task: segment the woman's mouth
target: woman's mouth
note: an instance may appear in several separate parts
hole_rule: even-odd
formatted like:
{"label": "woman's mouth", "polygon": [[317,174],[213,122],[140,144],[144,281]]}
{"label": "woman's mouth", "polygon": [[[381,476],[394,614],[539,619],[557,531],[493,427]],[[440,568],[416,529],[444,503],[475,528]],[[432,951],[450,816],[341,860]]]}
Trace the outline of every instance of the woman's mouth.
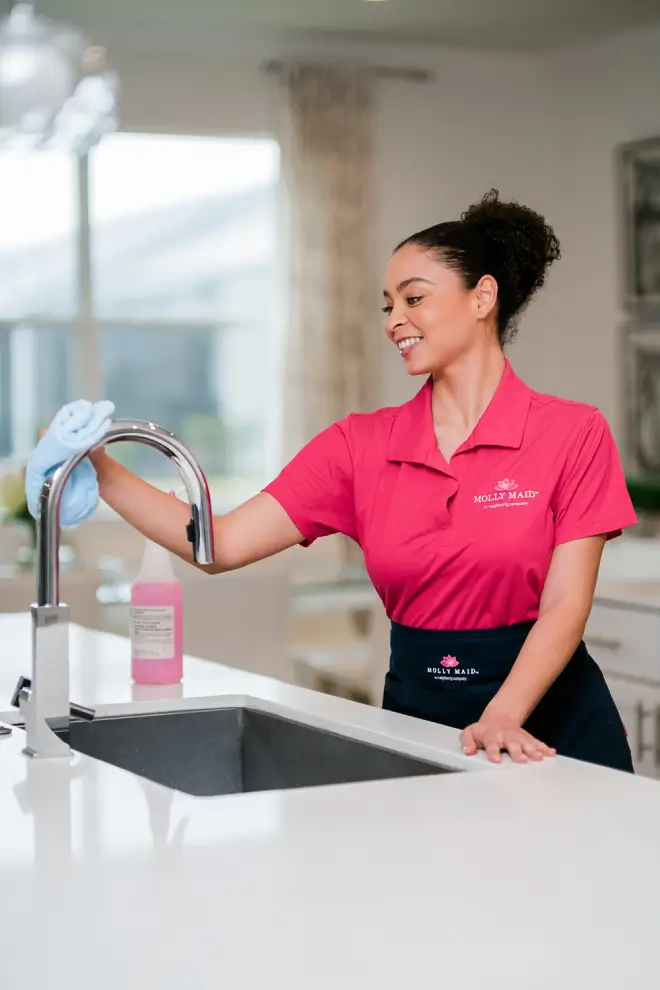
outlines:
{"label": "woman's mouth", "polygon": [[409,337],[397,342],[399,352],[404,359],[410,354],[412,350],[422,339],[421,337]]}

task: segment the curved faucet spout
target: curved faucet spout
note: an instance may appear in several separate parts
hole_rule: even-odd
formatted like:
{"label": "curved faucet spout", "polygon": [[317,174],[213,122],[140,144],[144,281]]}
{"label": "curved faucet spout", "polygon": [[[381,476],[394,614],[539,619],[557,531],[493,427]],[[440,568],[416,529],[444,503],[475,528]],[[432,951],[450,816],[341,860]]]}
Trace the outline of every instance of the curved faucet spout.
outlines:
{"label": "curved faucet spout", "polygon": [[[86,450],[69,459],[44,483],[40,497],[37,527],[37,603],[31,606],[32,622],[32,677],[20,679],[12,703],[18,705],[24,717],[26,736],[25,754],[37,758],[69,757],[71,750],[57,732],[68,728],[71,712],[93,719],[94,711],[77,706],[71,709],[69,695],[69,644],[68,639],[69,607],[59,601],[59,552],[60,536],[59,511],[63,489],[71,473],[90,451]],[[125,420],[114,422],[103,439],[103,444],[124,441],[144,443],[159,451],[173,461],[185,485],[191,507],[191,519],[187,529],[188,538],[193,545],[195,561],[202,564],[214,563],[214,552],[211,502],[206,478],[194,457],[174,435],[149,422]]]}
{"label": "curved faucet spout", "polygon": [[[171,433],[148,421],[115,420],[104,437],[102,445],[118,442],[135,442],[145,444],[157,450],[173,462],[179,473],[185,486],[191,508],[191,519],[187,529],[188,540],[193,544],[194,562],[210,565],[214,560],[212,509],[207,480],[199,465],[188,449]],[[37,605],[59,605],[59,508],[63,490],[72,471],[89,454],[88,450],[74,456],[58,468],[44,484],[39,505],[37,545]]]}

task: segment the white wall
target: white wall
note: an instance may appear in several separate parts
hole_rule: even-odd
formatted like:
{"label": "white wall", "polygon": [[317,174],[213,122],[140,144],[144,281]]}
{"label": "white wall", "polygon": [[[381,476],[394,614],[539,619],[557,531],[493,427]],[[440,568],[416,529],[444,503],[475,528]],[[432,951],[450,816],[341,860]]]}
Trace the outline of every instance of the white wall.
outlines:
{"label": "white wall", "polygon": [[555,268],[542,312],[533,313],[512,355],[520,372],[535,387],[597,404],[608,418],[619,441],[623,439],[620,370],[618,359],[618,329],[625,316],[620,306],[621,273],[614,150],[619,143],[660,134],[660,24],[653,29],[623,34],[593,46],[564,52],[547,59],[543,67],[546,91],[551,97],[550,125],[552,137],[551,158],[555,175],[551,190],[544,190],[549,219],[554,225],[563,246],[563,259]]}

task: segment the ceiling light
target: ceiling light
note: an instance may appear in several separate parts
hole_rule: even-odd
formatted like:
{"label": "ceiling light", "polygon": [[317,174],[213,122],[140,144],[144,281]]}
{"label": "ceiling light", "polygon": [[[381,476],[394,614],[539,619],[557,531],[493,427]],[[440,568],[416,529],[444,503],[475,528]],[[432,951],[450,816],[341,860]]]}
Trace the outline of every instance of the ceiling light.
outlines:
{"label": "ceiling light", "polygon": [[86,37],[75,29],[52,22],[35,14],[31,3],[10,3],[8,15],[0,22],[0,150],[11,148],[31,149],[53,147],[84,154],[100,140],[102,135],[117,128],[116,110],[117,77],[106,70],[104,49],[91,45]]}

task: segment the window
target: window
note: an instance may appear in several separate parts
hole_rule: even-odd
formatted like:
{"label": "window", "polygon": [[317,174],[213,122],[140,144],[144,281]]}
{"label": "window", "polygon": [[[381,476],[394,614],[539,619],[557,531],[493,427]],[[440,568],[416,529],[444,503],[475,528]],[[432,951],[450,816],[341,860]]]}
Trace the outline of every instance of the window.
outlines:
{"label": "window", "polygon": [[[259,489],[276,464],[279,294],[277,239],[278,148],[274,140],[205,138],[121,133],[107,136],[83,163],[51,152],[0,154],[0,404],[0,456],[25,456],[33,445],[37,429],[65,402],[78,396],[109,397],[116,403],[118,418],[148,419],[176,433],[198,456],[216,497],[230,505]],[[174,476],[167,460],[140,444],[116,446],[113,451],[126,465],[160,486],[170,486]]]}

